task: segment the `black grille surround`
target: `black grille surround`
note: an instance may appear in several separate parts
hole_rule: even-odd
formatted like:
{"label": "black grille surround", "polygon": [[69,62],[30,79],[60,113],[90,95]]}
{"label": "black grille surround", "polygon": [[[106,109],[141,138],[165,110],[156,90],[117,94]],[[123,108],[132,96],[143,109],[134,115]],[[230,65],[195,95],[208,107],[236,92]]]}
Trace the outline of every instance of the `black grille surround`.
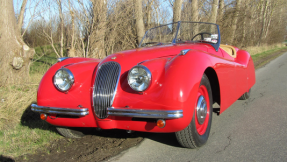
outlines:
{"label": "black grille surround", "polygon": [[95,114],[98,118],[102,119],[107,118],[107,108],[112,106],[113,101],[116,93],[117,86],[119,81],[121,69],[121,66],[116,62],[106,62],[101,65],[98,69],[96,75],[93,91],[93,106]]}

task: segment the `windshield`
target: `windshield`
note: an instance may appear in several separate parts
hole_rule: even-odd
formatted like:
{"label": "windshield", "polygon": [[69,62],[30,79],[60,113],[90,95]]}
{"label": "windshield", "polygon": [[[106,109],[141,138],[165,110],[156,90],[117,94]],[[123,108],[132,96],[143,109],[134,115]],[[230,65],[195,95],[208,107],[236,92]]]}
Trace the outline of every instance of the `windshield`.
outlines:
{"label": "windshield", "polygon": [[163,25],[147,30],[143,39],[139,46],[139,47],[154,46],[166,44],[177,43],[201,42],[212,44],[217,51],[220,43],[220,35],[218,25],[210,23],[194,22],[175,22],[177,23],[166,24],[168,25]]}

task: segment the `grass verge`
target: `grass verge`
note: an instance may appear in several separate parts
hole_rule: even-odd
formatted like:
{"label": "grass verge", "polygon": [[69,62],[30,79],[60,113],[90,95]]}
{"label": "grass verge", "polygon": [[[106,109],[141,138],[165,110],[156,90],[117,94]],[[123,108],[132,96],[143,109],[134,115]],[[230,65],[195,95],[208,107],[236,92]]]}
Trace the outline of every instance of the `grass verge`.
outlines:
{"label": "grass verge", "polygon": [[0,161],[2,161],[4,156],[14,158],[22,155],[28,153],[33,153],[38,149],[48,144],[53,140],[62,138],[56,131],[54,127],[43,121],[39,119],[39,114],[31,111],[30,106],[31,104],[36,102],[37,90],[40,81],[42,77],[49,67],[54,64],[57,60],[56,55],[51,49],[44,47],[35,47],[36,54],[33,60],[30,70],[30,74],[31,80],[29,84],[7,86],[5,87],[0,87]]}
{"label": "grass verge", "polygon": [[257,69],[265,65],[271,61],[272,60],[278,57],[284,53],[287,52],[287,48],[286,46],[283,46],[279,47],[272,49],[259,53],[252,55],[251,56],[253,60],[255,68],[256,69]]}
{"label": "grass verge", "polygon": [[[30,73],[31,77],[31,83],[26,85],[17,85],[6,87],[0,87],[0,162],[2,157],[8,157],[15,158],[15,157],[30,153],[34,153],[39,148],[43,149],[52,141],[62,138],[56,131],[54,127],[40,120],[38,113],[33,113],[30,109],[30,104],[36,102],[36,96],[38,84],[46,70],[56,61],[55,54],[51,52],[48,54],[41,55],[41,52],[45,52],[45,50],[50,50],[43,47],[36,50],[38,54],[34,59],[35,62],[32,64]],[[263,52],[261,48],[255,47],[252,51],[261,51],[251,53],[253,59],[256,67],[260,67],[281,54],[285,51],[287,51],[287,47],[280,46],[274,47],[266,48],[267,50]]]}

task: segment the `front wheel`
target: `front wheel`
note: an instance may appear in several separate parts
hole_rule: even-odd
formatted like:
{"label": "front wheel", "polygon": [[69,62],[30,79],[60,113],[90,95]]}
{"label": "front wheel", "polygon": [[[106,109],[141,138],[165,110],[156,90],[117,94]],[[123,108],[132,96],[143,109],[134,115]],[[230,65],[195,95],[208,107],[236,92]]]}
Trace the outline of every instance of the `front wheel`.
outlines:
{"label": "front wheel", "polygon": [[85,136],[85,134],[77,128],[73,128],[61,127],[56,127],[57,131],[62,135],[65,137],[70,138],[80,138],[84,136]]}
{"label": "front wheel", "polygon": [[211,127],[212,117],[213,108],[212,105],[213,102],[212,97],[212,92],[210,84],[207,76],[204,74],[201,80],[199,88],[197,93],[197,97],[195,105],[193,105],[194,112],[193,117],[190,123],[184,130],[177,132],[176,133],[176,137],[180,145],[187,148],[195,148],[200,147],[206,143],[208,139]]}

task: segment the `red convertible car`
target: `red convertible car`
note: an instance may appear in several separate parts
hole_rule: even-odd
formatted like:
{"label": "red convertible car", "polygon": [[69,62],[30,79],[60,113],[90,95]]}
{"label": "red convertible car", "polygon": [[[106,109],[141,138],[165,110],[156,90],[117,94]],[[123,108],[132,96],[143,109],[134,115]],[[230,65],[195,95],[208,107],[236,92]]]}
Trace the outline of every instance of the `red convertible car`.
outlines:
{"label": "red convertible car", "polygon": [[234,46],[220,44],[221,40],[219,26],[211,23],[177,22],[149,29],[142,40],[138,48],[120,52],[110,55],[104,59],[82,58],[60,58],[46,73],[40,83],[37,95],[37,104],[30,105],[32,110],[40,113],[40,118],[55,126],[62,136],[78,138],[84,135],[79,128],[119,129],[130,131],[157,132],[175,132],[177,140],[183,147],[196,148],[205,144],[209,136],[212,120],[213,104],[217,102],[220,106],[220,113],[222,113],[238,99],[248,99],[250,95],[250,89],[255,83],[255,74],[254,65],[249,53]]}

